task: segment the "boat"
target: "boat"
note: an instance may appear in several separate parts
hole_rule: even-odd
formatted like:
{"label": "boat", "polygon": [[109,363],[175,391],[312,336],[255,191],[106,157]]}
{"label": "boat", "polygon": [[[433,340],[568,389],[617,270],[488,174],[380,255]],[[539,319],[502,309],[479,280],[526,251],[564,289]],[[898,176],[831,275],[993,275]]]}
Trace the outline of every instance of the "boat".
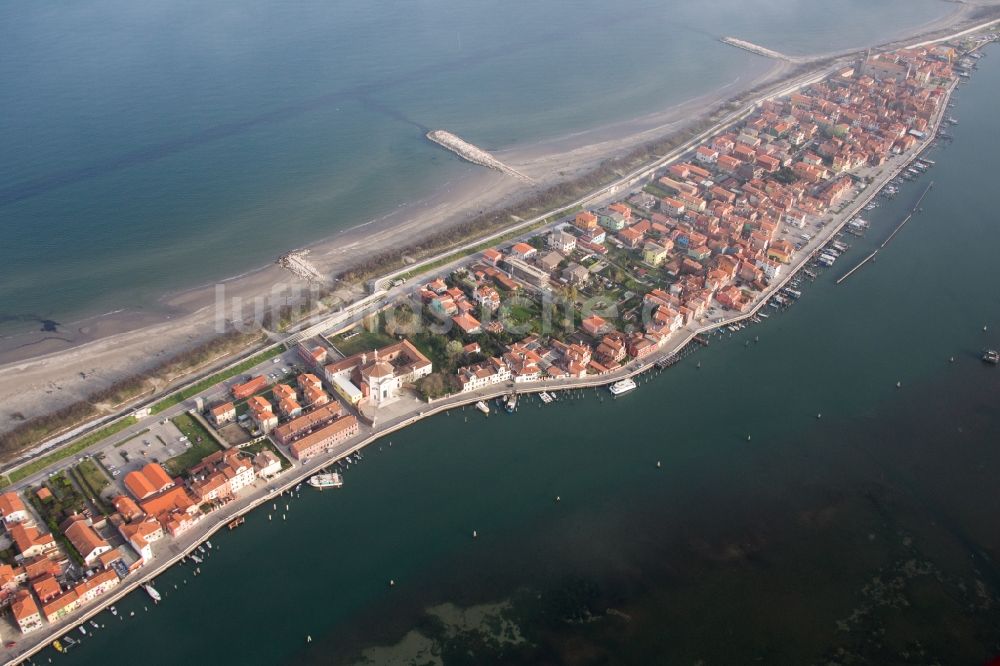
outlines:
{"label": "boat", "polygon": [[516,410],[517,402],[518,398],[516,393],[511,393],[507,398],[505,402],[505,408],[508,413],[512,413]]}
{"label": "boat", "polygon": [[213,547],[210,540],[206,540],[205,545],[208,547],[206,548],[212,549]]}
{"label": "boat", "polygon": [[150,584],[145,584],[143,587],[150,597],[156,602],[161,601],[161,596],[159,592]]}
{"label": "boat", "polygon": [[323,473],[312,476],[308,480],[308,484],[313,487],[322,490],[326,488],[340,488],[343,484],[342,476],[338,473],[334,472],[335,473]]}
{"label": "boat", "polygon": [[78,628],[82,635],[87,635],[87,632],[85,627],[81,625]]}
{"label": "boat", "polygon": [[66,651],[67,651],[78,643],[76,640],[69,636],[64,636],[62,639]]}
{"label": "boat", "polygon": [[485,415],[489,415],[490,411],[489,407],[484,401],[480,400],[481,401],[476,402],[475,407]]}
{"label": "boat", "polygon": [[988,349],[984,351],[982,357],[983,362],[993,365],[1000,364],[1000,351],[993,349]]}
{"label": "boat", "polygon": [[59,640],[55,640],[52,644],[52,647],[56,650],[61,653],[64,652],[64,648],[62,644]]}
{"label": "boat", "polygon": [[197,564],[203,563],[203,559],[197,555],[196,555],[192,553],[190,556],[192,560],[193,561]]}
{"label": "boat", "polygon": [[631,378],[627,378],[614,383],[609,389],[612,394],[616,396],[629,392],[637,387],[636,383]]}
{"label": "boat", "polygon": [[89,620],[91,625],[94,629],[98,629],[100,625],[93,620]]}
{"label": "boat", "polygon": [[552,402],[552,398],[548,393],[543,391],[539,395],[540,398],[544,404],[549,404]]}

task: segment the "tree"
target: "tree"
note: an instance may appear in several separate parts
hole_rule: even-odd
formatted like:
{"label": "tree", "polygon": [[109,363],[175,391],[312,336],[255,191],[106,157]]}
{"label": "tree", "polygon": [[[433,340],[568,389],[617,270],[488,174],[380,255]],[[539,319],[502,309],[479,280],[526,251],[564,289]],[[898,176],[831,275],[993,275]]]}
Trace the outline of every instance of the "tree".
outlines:
{"label": "tree", "polygon": [[457,340],[450,340],[445,347],[445,352],[447,357],[450,362],[454,362],[463,352],[463,346],[461,342]]}

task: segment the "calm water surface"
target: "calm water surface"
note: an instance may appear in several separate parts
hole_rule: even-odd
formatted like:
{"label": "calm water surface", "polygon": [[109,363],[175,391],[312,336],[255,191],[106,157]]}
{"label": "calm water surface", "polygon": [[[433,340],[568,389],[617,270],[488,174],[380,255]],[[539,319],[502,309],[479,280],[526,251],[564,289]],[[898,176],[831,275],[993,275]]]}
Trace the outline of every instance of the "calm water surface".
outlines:
{"label": "calm water surface", "polygon": [[423,140],[423,127],[445,127],[489,148],[511,148],[654,112],[760,72],[766,61],[716,41],[722,34],[738,34],[796,54],[867,44],[950,12],[954,6],[935,0],[844,0],[835,4],[776,0],[690,2],[649,0],[472,3],[456,0],[346,2],[226,0],[220,2],[89,0],[83,2],[7,3],[0,6],[0,262],[0,334],[22,329],[41,317],[62,320],[124,308],[155,308],[158,295],[244,272],[273,260],[278,254],[396,210],[474,169]]}
{"label": "calm water surface", "polygon": [[[141,592],[118,606],[136,618],[101,617],[107,627],[57,663],[106,664],[110,654],[140,654],[151,666],[189,659],[224,664],[470,663],[979,664],[1000,653],[1000,495],[995,491],[1000,467],[1000,373],[977,360],[981,346],[1000,335],[1000,267],[994,259],[998,233],[992,193],[992,158],[1000,149],[993,122],[1000,69],[993,49],[972,81],[957,92],[955,142],[930,153],[939,165],[871,215],[873,228],[789,310],[737,335],[719,339],[620,400],[593,390],[546,407],[527,399],[514,416],[457,411],[425,421],[370,449],[339,492],[308,491],[291,501],[287,522],[259,510],[238,530],[212,540],[216,547],[198,578],[185,566],[158,579],[166,601],[145,613]],[[888,235],[932,177],[936,184],[918,213],[879,258],[839,287],[832,282]]]}

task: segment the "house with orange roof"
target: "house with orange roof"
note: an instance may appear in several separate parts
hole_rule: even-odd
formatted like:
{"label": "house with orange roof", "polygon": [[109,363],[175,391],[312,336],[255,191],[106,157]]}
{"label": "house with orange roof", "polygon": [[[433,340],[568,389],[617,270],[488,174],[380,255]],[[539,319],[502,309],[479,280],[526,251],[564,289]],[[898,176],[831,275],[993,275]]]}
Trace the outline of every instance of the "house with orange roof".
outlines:
{"label": "house with orange roof", "polygon": [[287,418],[294,418],[302,414],[302,408],[295,398],[284,398],[279,403],[279,412]]}
{"label": "house with orange roof", "polygon": [[695,159],[704,164],[714,164],[718,159],[720,155],[718,150],[709,146],[704,146],[704,145],[697,148],[694,155]]}
{"label": "house with orange roof", "polygon": [[355,415],[351,414],[338,419],[318,430],[292,443],[289,447],[289,454],[297,460],[302,460],[322,454],[357,434],[359,430],[359,424]]}
{"label": "house with orange roof", "polygon": [[322,389],[322,383],[320,379],[316,374],[309,373],[298,374],[296,381],[300,389],[304,390],[308,387],[312,387],[318,389]]}
{"label": "house with orange roof", "polygon": [[193,480],[192,490],[200,504],[233,495],[254,482],[256,477],[250,458],[244,457],[238,449],[228,449],[213,453],[206,457],[197,465],[191,468],[190,473]]}
{"label": "house with orange roof", "polygon": [[261,396],[253,396],[248,400],[247,405],[250,411],[252,419],[258,426],[262,432],[267,433],[277,426],[278,422],[278,416],[274,413],[272,404],[265,398]]}
{"label": "house with orange roof", "polygon": [[210,416],[213,423],[217,426],[221,426],[236,419],[236,411],[234,403],[230,401],[214,407],[210,408]]}
{"label": "house with orange roof", "polygon": [[137,500],[141,500],[174,486],[174,482],[158,463],[149,463],[142,468],[128,473],[124,478],[125,486]]}
{"label": "house with orange roof", "polygon": [[330,400],[329,396],[322,388],[311,385],[306,385],[302,390],[304,399],[307,405],[311,410],[328,404]]}
{"label": "house with orange roof", "polygon": [[128,523],[142,518],[144,514],[136,502],[126,495],[120,495],[111,500],[115,509]]}
{"label": "house with orange roof", "polygon": [[[60,563],[49,557],[44,555],[37,555],[23,561],[22,567],[24,580],[30,580],[48,574],[58,576],[62,574],[62,568]],[[19,572],[15,568],[15,574]]]}
{"label": "house with orange roof", "polygon": [[[4,563],[0,565],[0,600],[6,601],[9,595],[14,593],[20,584],[26,582],[29,578],[25,568],[23,566],[15,567],[9,564]],[[48,569],[41,575],[49,573]],[[47,558],[42,558],[50,562]]]}
{"label": "house with orange roof", "polygon": [[509,367],[502,359],[494,357],[478,364],[460,368],[457,373],[463,392],[473,391],[486,386],[511,380],[511,373]]}
{"label": "house with orange roof", "polygon": [[17,591],[15,598],[11,605],[12,614],[18,626],[23,634],[27,634],[42,627],[43,623],[37,604],[29,591],[24,589]]}
{"label": "house with orange roof", "polygon": [[163,524],[163,515],[177,512],[192,514],[197,513],[198,509],[194,499],[190,495],[187,490],[180,486],[175,486],[154,497],[140,502],[140,507],[147,514],[155,517]]}
{"label": "house with orange roof", "polygon": [[464,313],[459,315],[452,317],[452,321],[461,331],[464,335],[470,335],[478,333],[482,331],[481,323],[477,319],[466,313]]}
{"label": "house with orange roof", "polygon": [[52,534],[47,533],[43,534],[36,527],[22,523],[15,523],[8,531],[19,553],[22,560],[49,553],[56,550],[57,546]]}
{"label": "house with orange roof", "polygon": [[97,534],[85,518],[78,516],[74,516],[63,523],[61,527],[66,537],[83,559],[86,566],[92,567],[100,555],[111,550],[111,545]]}
{"label": "house with orange roof", "polygon": [[145,521],[120,525],[119,530],[120,534],[140,557],[145,565],[153,558],[151,544],[164,536],[164,528],[160,522],[148,517]]}
{"label": "house with orange roof", "polygon": [[36,596],[41,603],[45,604],[59,596],[62,592],[62,589],[55,577],[52,574],[48,573],[30,582],[31,586]]}
{"label": "house with orange roof", "polygon": [[116,548],[102,554],[99,558],[99,563],[104,568],[109,570],[115,562],[123,559],[120,549]]}
{"label": "house with orange roof", "polygon": [[[27,510],[23,502],[17,492],[10,491],[0,494],[0,518],[7,527],[17,523],[32,521],[32,516]],[[47,490],[43,484],[42,488]]]}
{"label": "house with orange roof", "polygon": [[330,422],[342,414],[343,409],[339,402],[332,402],[277,427],[272,433],[272,437],[280,444],[286,445],[295,439]]}
{"label": "house with orange roof", "polygon": [[510,255],[523,261],[527,261],[537,254],[537,249],[526,243],[520,242],[511,247]]}
{"label": "house with orange roof", "polygon": [[599,225],[598,218],[593,212],[587,211],[581,211],[576,214],[573,225],[585,232],[593,231],[597,229]]}
{"label": "house with orange roof", "polygon": [[15,492],[10,491],[0,494],[0,517],[6,526],[27,521],[31,519],[31,517],[19,495]]}
{"label": "house with orange roof", "polygon": [[77,593],[73,590],[69,590],[57,598],[42,606],[42,613],[49,623],[54,623],[71,613],[78,608],[79,602]]}
{"label": "house with orange roof", "polygon": [[73,589],[77,596],[77,605],[81,606],[103,595],[120,584],[120,579],[118,575],[114,570],[107,569],[96,574],[76,585]]}
{"label": "house with orange roof", "polygon": [[279,383],[274,386],[272,390],[272,394],[275,400],[279,402],[286,399],[296,399],[297,395],[295,390],[287,384]]}
{"label": "house with orange roof", "polygon": [[484,262],[492,266],[497,266],[503,258],[503,254],[495,249],[490,248],[482,252]]}
{"label": "house with orange roof", "polygon": [[244,383],[234,385],[231,389],[232,397],[236,400],[241,400],[250,396],[259,391],[264,389],[267,385],[267,379],[264,375],[259,375]]}
{"label": "house with orange roof", "polygon": [[581,327],[584,332],[595,338],[606,333],[612,329],[612,326],[603,318],[595,314],[586,318],[581,321]]}

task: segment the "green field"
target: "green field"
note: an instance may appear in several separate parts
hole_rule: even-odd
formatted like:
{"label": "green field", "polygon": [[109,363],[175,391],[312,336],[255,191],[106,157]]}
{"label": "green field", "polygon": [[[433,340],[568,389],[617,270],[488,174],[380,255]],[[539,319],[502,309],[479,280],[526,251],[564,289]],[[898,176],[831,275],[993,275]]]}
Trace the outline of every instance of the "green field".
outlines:
{"label": "green field", "polygon": [[171,476],[179,476],[198,463],[205,457],[221,449],[216,439],[198,422],[188,414],[181,414],[171,420],[174,424],[189,440],[191,446],[179,455],[164,462],[163,466]]}
{"label": "green field", "polygon": [[88,488],[93,493],[94,497],[100,497],[100,494],[110,485],[111,481],[99,466],[93,459],[88,458],[81,462],[76,468],[76,472],[78,476]]}
{"label": "green field", "polygon": [[78,439],[71,444],[54,452],[37,459],[26,465],[10,473],[7,477],[6,486],[39,472],[55,462],[74,455],[79,452],[100,441],[107,438],[136,423],[136,419],[130,416]]}
{"label": "green field", "polygon": [[335,336],[328,339],[343,355],[348,356],[365,351],[369,351],[393,344],[398,341],[393,337],[381,332],[381,318],[380,316],[379,331],[371,332],[361,327],[355,328],[345,336]]}
{"label": "green field", "polygon": [[155,414],[180,403],[210,388],[215,385],[242,373],[282,353],[283,348],[279,346],[254,356],[233,367],[210,376],[197,382],[154,404],[151,408],[151,413]]}

